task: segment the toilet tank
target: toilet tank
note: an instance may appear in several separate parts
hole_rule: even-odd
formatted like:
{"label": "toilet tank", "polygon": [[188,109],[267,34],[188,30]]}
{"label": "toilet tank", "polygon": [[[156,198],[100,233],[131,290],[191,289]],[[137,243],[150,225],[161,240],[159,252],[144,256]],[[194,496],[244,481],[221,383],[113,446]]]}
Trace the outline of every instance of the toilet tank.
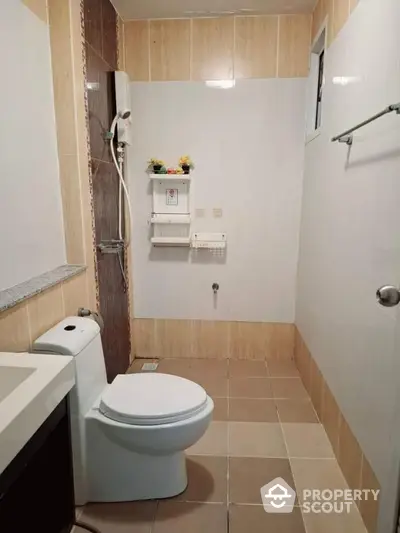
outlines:
{"label": "toilet tank", "polygon": [[71,392],[72,403],[77,411],[76,415],[84,416],[90,409],[97,398],[102,392],[107,384],[106,372],[99,325],[91,319],[73,316],[66,318],[33,342],[33,352],[40,353],[74,356],[76,373],[76,386]]}

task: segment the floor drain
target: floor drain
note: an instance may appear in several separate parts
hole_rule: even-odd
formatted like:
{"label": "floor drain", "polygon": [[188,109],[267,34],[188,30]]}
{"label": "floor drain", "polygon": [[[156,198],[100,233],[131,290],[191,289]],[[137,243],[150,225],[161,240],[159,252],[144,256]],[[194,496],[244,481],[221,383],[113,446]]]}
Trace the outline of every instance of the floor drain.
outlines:
{"label": "floor drain", "polygon": [[159,363],[144,363],[141,368],[142,372],[153,372],[157,370],[158,364]]}

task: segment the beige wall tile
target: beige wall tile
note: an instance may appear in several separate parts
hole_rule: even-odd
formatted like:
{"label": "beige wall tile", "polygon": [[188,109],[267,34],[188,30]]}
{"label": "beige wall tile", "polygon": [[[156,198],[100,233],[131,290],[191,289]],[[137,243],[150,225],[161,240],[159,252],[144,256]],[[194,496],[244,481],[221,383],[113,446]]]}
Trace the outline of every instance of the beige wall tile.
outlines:
{"label": "beige wall tile", "polygon": [[333,13],[333,38],[335,38],[338,34],[345,24],[349,16],[349,0],[334,0]]}
{"label": "beige wall tile", "polygon": [[338,451],[339,438],[339,434],[341,425],[342,417],[341,412],[334,397],[329,388],[327,384],[324,389],[323,401],[322,422],[324,426],[336,455]]}
{"label": "beige wall tile", "polygon": [[168,81],[179,80],[186,81],[190,80],[190,41],[191,21],[187,20],[156,20],[150,21],[150,54],[151,76],[151,81]]}
{"label": "beige wall tile", "polygon": [[156,348],[156,320],[152,319],[133,319],[133,329],[134,343],[133,348],[136,358],[157,358],[158,356]]}
{"label": "beige wall tile", "polygon": [[149,81],[149,55],[149,21],[129,21],[124,23],[125,45],[125,64],[126,70],[132,81]]}
{"label": "beige wall tile", "polygon": [[362,451],[350,427],[344,417],[340,426],[338,452],[338,461],[351,490],[361,489],[361,477],[362,455]]}
{"label": "beige wall tile", "polygon": [[323,405],[323,393],[325,385],[323,376],[318,366],[312,357],[310,356],[311,363],[310,378],[310,388],[309,393],[313,403],[315,409],[320,419],[321,419],[322,415]]}
{"label": "beige wall tile", "polygon": [[41,335],[64,318],[64,307],[62,290],[62,286],[58,285],[34,297],[27,302],[27,308],[29,317],[30,329],[31,343]]}
{"label": "beige wall tile", "polygon": [[230,327],[231,335],[231,349],[230,353],[232,358],[236,359],[261,360],[265,360],[268,356],[272,333],[272,329],[270,324],[243,322],[232,322]]}
{"label": "beige wall tile", "polygon": [[49,17],[51,50],[54,93],[58,148],[59,154],[76,154],[77,150],[76,140],[74,106],[74,96],[73,73],[71,49],[70,28],[71,21],[70,17],[69,2],[57,0],[49,0]]}
{"label": "beige wall tile", "polygon": [[350,12],[351,12],[355,9],[359,2],[359,0],[350,0]]}
{"label": "beige wall tile", "polygon": [[234,68],[235,78],[265,78],[276,77],[277,72],[278,16],[261,16],[259,17],[235,17],[235,63]]}
{"label": "beige wall tile", "polygon": [[47,1],[45,0],[22,0],[25,5],[38,17],[44,22],[47,24],[48,22],[47,5]]}
{"label": "beige wall tile", "polygon": [[206,358],[225,359],[229,357],[230,343],[230,333],[229,322],[209,321],[204,321],[198,320],[193,322],[193,357],[202,358]]}
{"label": "beige wall tile", "polygon": [[283,360],[293,360],[294,356],[294,324],[276,323],[270,323],[266,325],[267,330],[270,331],[270,343],[268,353],[268,358],[271,358]]}
{"label": "beige wall tile", "polygon": [[293,77],[307,77],[309,69],[310,40],[311,36],[311,15],[283,15],[279,17],[279,43],[278,66],[278,77],[288,78]]}
{"label": "beige wall tile", "polygon": [[300,333],[298,331],[299,338],[297,348],[297,364],[301,378],[306,389],[309,390],[311,381],[311,356],[302,338]]}
{"label": "beige wall tile", "polygon": [[192,24],[192,80],[220,80],[233,78],[233,59],[234,37],[234,19],[230,17],[226,18],[215,18],[193,19]]}
{"label": "beige wall tile", "polygon": [[192,329],[192,321],[188,320],[156,320],[157,351],[158,357],[163,358],[189,358],[193,356],[192,347],[192,342],[193,338]]}
{"label": "beige wall tile", "polygon": [[28,351],[30,346],[30,342],[29,323],[26,304],[23,303],[7,311],[0,313],[0,351],[21,352]]}
{"label": "beige wall tile", "polygon": [[76,315],[79,308],[82,307],[89,307],[86,273],[85,272],[61,284],[63,295],[65,316],[71,316]]}
{"label": "beige wall tile", "polygon": [[317,4],[313,13],[312,20],[312,39],[313,41],[319,32],[324,21],[328,15],[329,11],[329,0],[319,0]]}
{"label": "beige wall tile", "polygon": [[[364,500],[360,502],[359,509],[367,529],[369,533],[376,533],[377,520],[379,508],[379,497],[377,501],[375,501],[369,497],[368,500]],[[371,490],[380,490],[381,488],[379,483],[368,461],[363,455],[362,464],[361,489],[364,490],[368,489]]]}
{"label": "beige wall tile", "polygon": [[78,159],[76,155],[59,155],[60,180],[63,209],[64,227],[67,257],[67,261],[72,264],[85,264],[85,253],[82,229],[82,214],[81,195],[79,179],[79,174]]}

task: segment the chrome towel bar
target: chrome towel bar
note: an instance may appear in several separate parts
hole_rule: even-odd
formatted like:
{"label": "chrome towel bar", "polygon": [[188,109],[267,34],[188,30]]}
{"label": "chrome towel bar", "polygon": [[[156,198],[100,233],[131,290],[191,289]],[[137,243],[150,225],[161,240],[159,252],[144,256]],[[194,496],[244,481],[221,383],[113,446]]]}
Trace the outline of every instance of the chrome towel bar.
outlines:
{"label": "chrome towel bar", "polygon": [[332,138],[332,143],[337,141],[341,143],[345,143],[352,146],[353,141],[353,137],[352,133],[361,128],[380,118],[385,115],[390,113],[395,112],[400,115],[400,103],[394,104],[389,106],[379,113],[364,121],[359,124]]}

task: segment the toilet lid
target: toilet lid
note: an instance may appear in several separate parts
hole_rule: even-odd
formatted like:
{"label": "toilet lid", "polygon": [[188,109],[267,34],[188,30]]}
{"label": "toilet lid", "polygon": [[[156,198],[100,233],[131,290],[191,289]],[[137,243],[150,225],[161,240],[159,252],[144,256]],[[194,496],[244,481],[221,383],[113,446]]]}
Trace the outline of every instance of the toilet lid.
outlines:
{"label": "toilet lid", "polygon": [[201,386],[189,380],[177,376],[158,373],[136,373],[138,374],[118,375],[102,396],[99,409],[104,415],[116,421],[134,425],[154,425],[170,423],[185,419],[201,411],[207,403],[207,393]]}

